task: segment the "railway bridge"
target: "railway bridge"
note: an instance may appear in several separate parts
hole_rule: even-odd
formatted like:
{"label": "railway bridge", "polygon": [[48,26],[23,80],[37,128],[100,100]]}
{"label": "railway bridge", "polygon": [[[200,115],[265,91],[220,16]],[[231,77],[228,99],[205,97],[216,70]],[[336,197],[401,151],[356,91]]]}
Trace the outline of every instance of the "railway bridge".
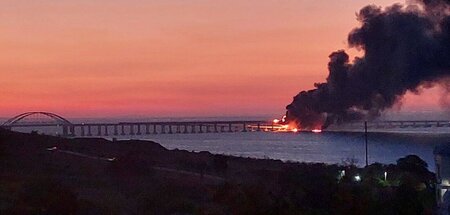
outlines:
{"label": "railway bridge", "polygon": [[[101,122],[77,123],[73,123],[61,116],[50,112],[27,112],[18,115],[4,122],[1,127],[8,129],[20,128],[51,127],[55,127],[60,130],[59,134],[66,137],[76,137],[93,136],[97,137],[120,136],[170,134],[209,133],[238,132],[253,132],[264,131],[269,132],[286,131],[286,127],[276,124],[271,121],[258,120],[250,121],[243,120],[225,121],[155,121],[105,123]],[[394,128],[399,129],[413,128],[448,127],[450,132],[450,120],[440,120],[414,121],[410,120],[408,121],[374,121],[368,122],[368,127],[372,129],[389,129]],[[355,122],[344,125],[355,128],[362,128],[363,122]]]}

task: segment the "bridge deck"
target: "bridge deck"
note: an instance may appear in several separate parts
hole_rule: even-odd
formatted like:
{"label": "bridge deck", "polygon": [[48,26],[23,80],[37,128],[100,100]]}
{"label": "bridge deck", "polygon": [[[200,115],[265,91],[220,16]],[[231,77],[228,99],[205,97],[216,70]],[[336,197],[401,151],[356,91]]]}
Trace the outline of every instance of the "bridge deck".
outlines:
{"label": "bridge deck", "polygon": [[[190,133],[208,133],[231,132],[264,131],[278,131],[287,129],[280,125],[276,125],[269,121],[260,121],[256,120],[242,121],[237,120],[229,121],[220,121],[156,121],[101,123],[96,122],[90,123],[53,124],[51,123],[17,123],[12,125],[2,126],[10,129],[20,127],[38,127],[57,126],[61,128],[63,136],[103,136],[155,134]],[[409,120],[407,121],[373,121],[368,123],[368,127],[372,129],[411,128],[449,127],[450,127],[450,120],[427,120],[417,121]],[[364,122],[353,122],[341,125],[331,125],[330,130],[334,130],[331,127],[342,129],[348,128],[353,129],[358,128],[362,128]]]}

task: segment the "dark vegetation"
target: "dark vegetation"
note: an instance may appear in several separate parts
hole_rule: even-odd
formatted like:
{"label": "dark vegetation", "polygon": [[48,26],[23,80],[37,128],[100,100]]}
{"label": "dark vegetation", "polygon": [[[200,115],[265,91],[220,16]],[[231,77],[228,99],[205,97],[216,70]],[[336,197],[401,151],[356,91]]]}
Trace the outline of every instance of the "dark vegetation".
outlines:
{"label": "dark vegetation", "polygon": [[[0,214],[334,214],[432,214],[435,204],[433,183],[435,179],[433,174],[427,170],[427,164],[418,157],[413,155],[399,159],[396,165],[373,164],[365,168],[358,168],[352,165],[333,165],[306,163],[296,163],[215,155],[205,152],[195,153],[182,150],[168,150],[153,142],[132,140],[128,141],[109,141],[102,139],[67,139],[36,134],[22,134],[0,129]],[[63,151],[76,152],[99,157],[115,157],[114,162],[64,153]],[[46,150],[56,146],[58,150]],[[384,177],[384,171],[388,173],[386,181]],[[361,181],[357,181],[355,176],[360,176]]]}

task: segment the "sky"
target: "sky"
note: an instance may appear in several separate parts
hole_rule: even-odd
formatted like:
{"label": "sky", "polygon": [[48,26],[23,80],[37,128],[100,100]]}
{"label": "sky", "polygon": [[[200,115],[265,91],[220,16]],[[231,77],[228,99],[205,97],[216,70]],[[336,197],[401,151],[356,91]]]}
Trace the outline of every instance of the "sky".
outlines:
{"label": "sky", "polygon": [[[334,50],[345,49],[353,56],[362,55],[358,50],[349,50],[346,40],[349,31],[358,26],[355,14],[360,8],[368,4],[387,6],[400,1],[386,0],[373,1],[357,0],[249,0],[245,1],[235,0],[148,0],[34,0],[1,0],[0,8],[0,116],[5,117],[29,111],[49,111],[68,117],[103,117],[136,116],[158,117],[205,116],[278,116],[283,114],[286,106],[298,92],[312,88],[314,83],[326,81],[328,56]],[[439,99],[439,89],[426,90],[422,96],[408,94],[402,104],[404,110],[417,111],[435,109]]]}

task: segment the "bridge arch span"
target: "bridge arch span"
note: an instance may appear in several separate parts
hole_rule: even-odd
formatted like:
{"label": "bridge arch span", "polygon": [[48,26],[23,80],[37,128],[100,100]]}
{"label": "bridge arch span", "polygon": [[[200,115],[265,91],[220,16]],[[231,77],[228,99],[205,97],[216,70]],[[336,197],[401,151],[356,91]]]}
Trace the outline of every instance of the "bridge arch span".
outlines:
{"label": "bridge arch span", "polygon": [[72,123],[63,117],[54,113],[46,112],[27,112],[15,116],[9,119],[2,124],[2,126],[10,126],[14,125],[18,123],[24,119],[31,116],[38,115],[44,115],[54,120],[55,121],[55,125],[72,125]]}

